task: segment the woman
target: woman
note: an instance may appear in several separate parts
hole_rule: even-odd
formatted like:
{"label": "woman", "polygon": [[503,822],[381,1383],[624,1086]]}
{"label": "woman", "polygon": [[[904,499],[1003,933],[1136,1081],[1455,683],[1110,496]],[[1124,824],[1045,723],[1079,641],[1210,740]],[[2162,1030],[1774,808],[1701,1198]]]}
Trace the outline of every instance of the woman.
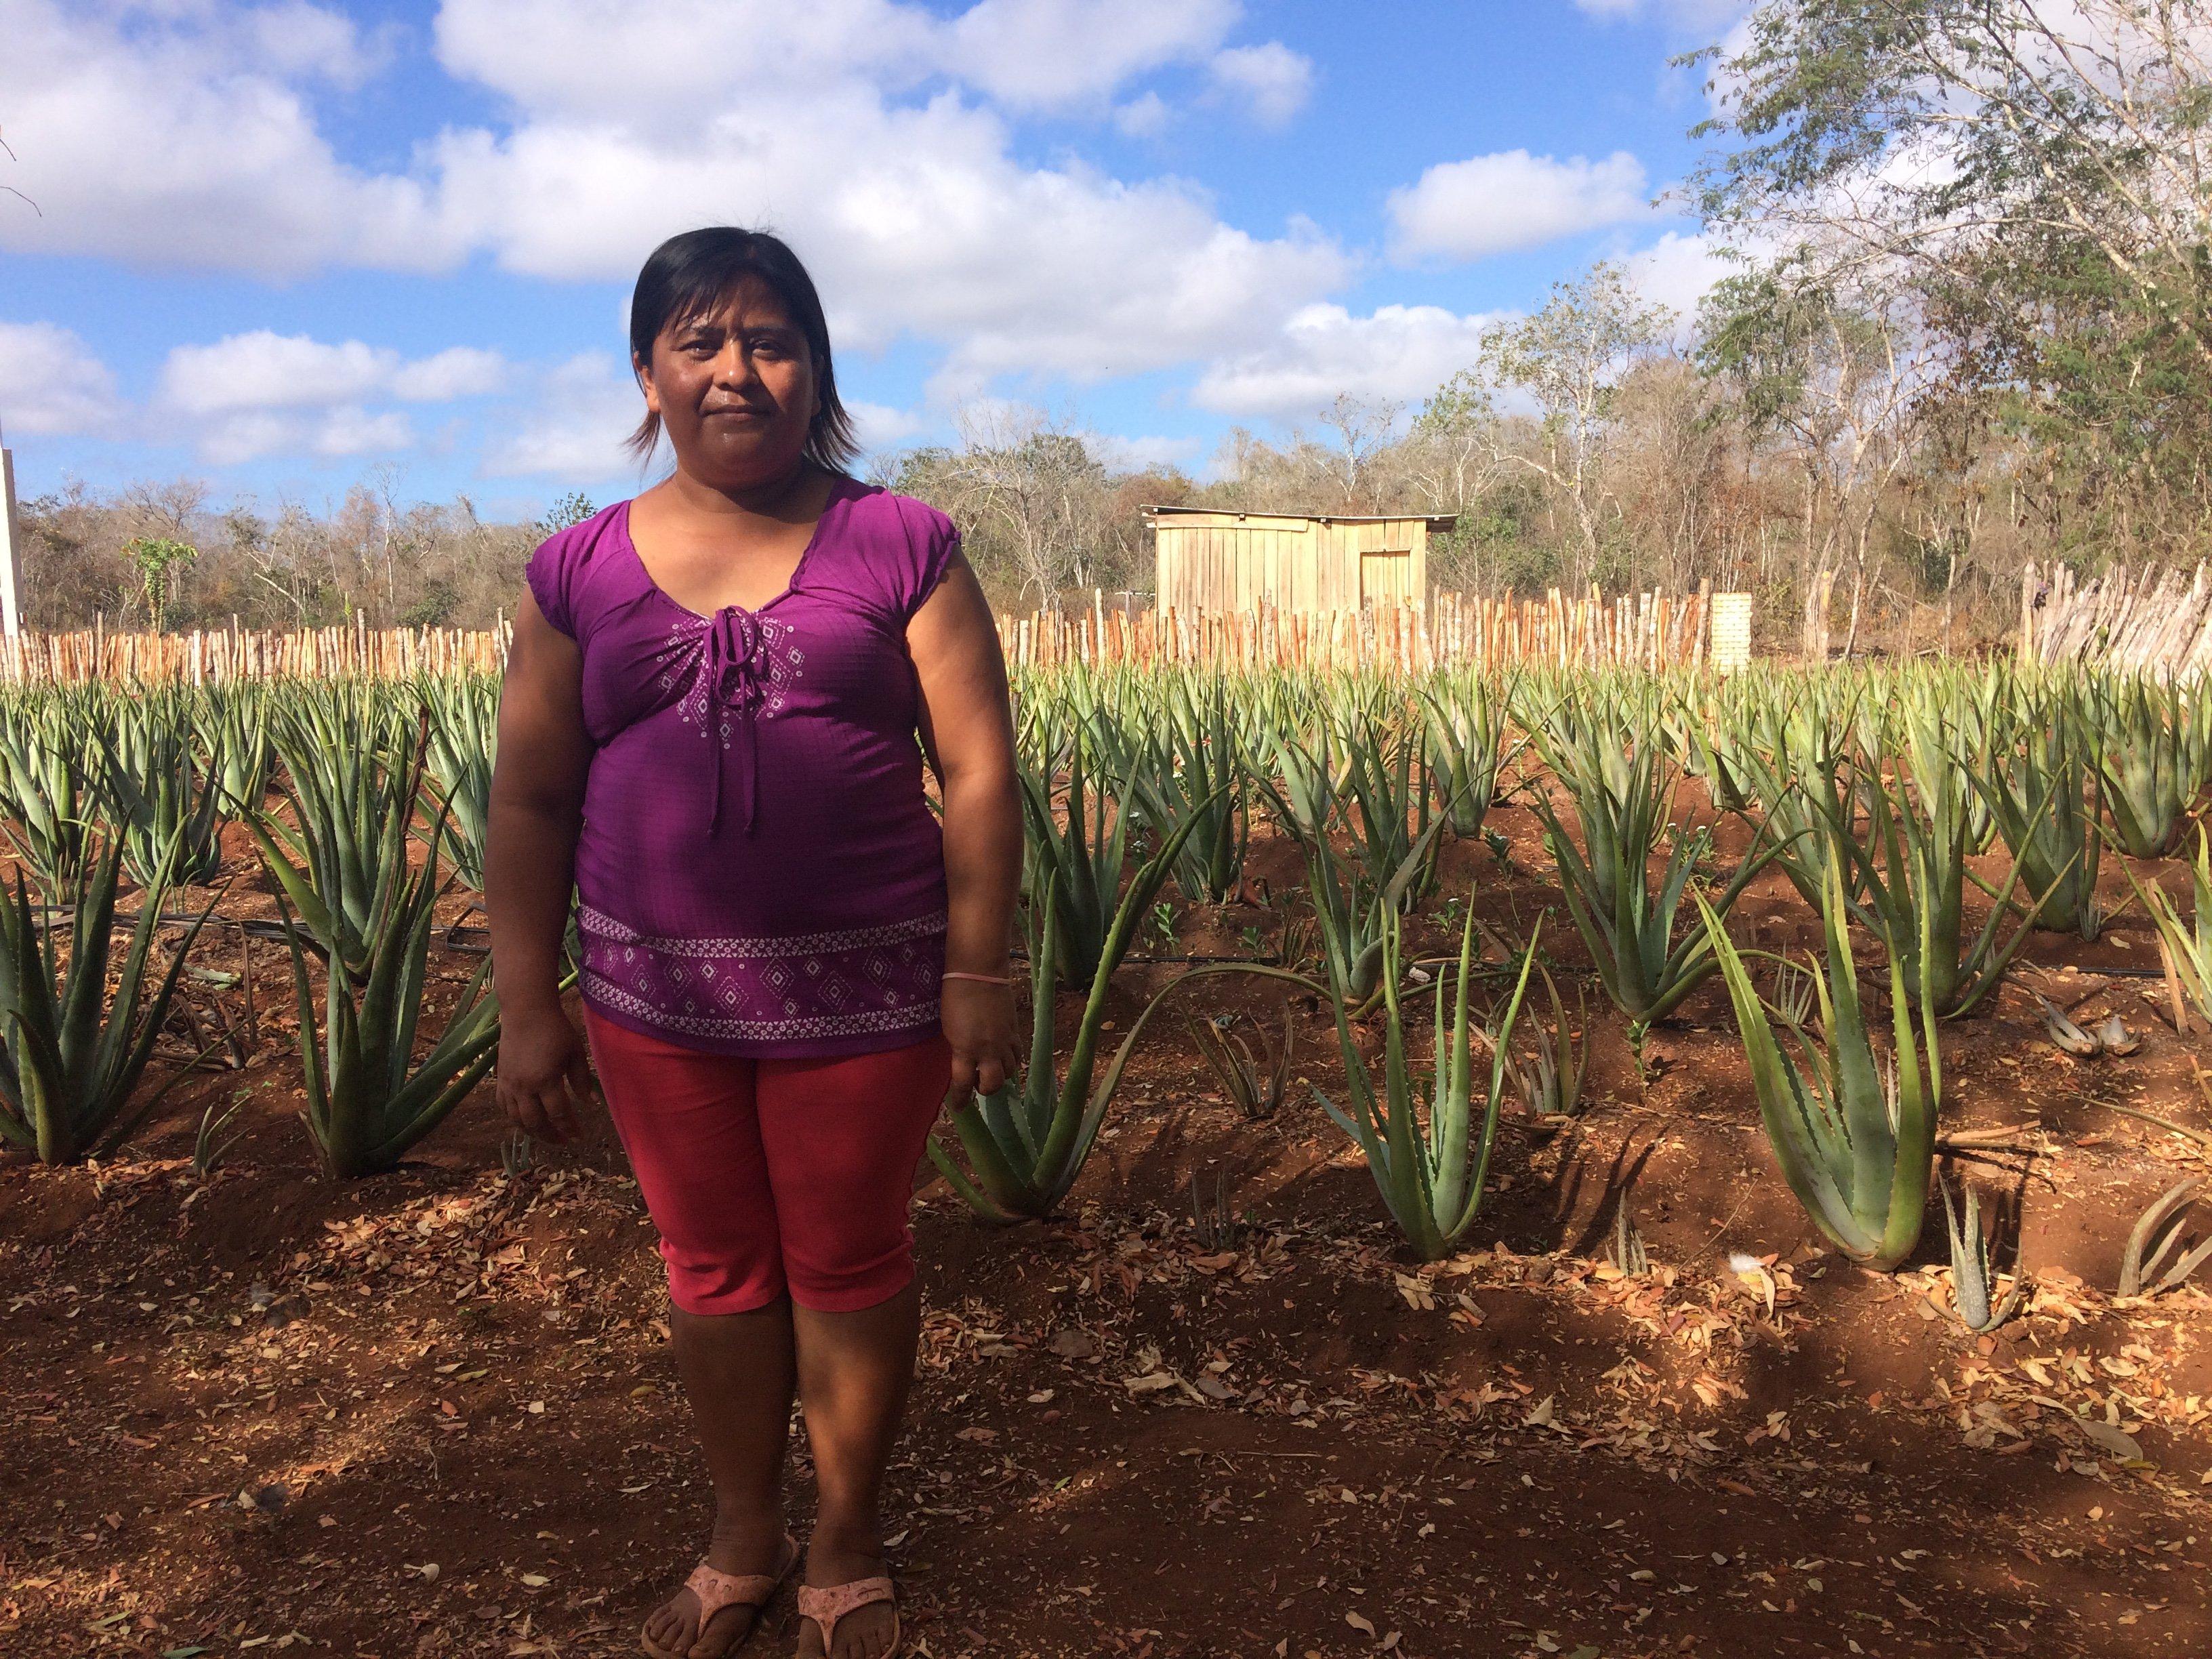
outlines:
{"label": "woman", "polygon": [[[854,449],[817,290],[790,249],[767,234],[711,228],[664,242],[639,275],[630,312],[631,356],[647,410],[632,446],[646,455],[665,433],[677,466],[661,483],[548,538],[531,556],[505,678],[490,811],[487,890],[502,1026],[496,1090],[520,1127],[556,1142],[573,1136],[593,1069],[661,1238],[676,1358],[716,1494],[715,1525],[703,1561],[644,1624],[642,1646],[661,1658],[714,1659],[740,1644],[800,1553],[783,1526],[781,1472],[795,1389],[817,1474],[818,1504],[799,1594],[801,1656],[883,1659],[899,1641],[877,1508],[919,1341],[908,1200],[931,1124],[953,1091],[995,1089],[1017,1061],[1007,941],[1023,844],[1005,672],[988,605],[943,514],[844,474]],[[564,1016],[557,989],[573,879],[582,952],[583,1035]],[[923,749],[939,781],[942,830],[923,793]]]}

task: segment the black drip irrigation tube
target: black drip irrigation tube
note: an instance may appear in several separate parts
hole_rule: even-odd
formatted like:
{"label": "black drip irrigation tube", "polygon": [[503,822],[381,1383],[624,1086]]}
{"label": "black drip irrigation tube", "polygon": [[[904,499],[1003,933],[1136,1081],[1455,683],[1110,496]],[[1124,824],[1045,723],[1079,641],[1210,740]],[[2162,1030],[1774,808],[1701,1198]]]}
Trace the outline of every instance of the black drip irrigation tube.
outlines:
{"label": "black drip irrigation tube", "polygon": [[[1122,960],[1133,965],[1236,965],[1289,967],[1280,954],[1257,956],[1210,953],[1144,954],[1131,952]],[[456,921],[438,936],[442,949],[459,954],[487,955],[490,947],[490,929]],[[227,918],[210,915],[203,926],[235,929],[246,937],[283,943],[288,936],[283,923],[252,918]],[[2129,978],[2156,981],[2165,977],[2164,969],[2127,966],[2076,967],[2074,971],[2084,977]],[[162,913],[156,919],[161,926],[190,927],[201,919],[194,915]],[[41,903],[32,908],[46,917],[63,916],[62,927],[69,927],[68,914],[60,907]],[[118,930],[137,925],[137,913],[118,913],[112,924]],[[1595,970],[1554,963],[1558,971],[1583,977],[1595,977]],[[1411,965],[1453,964],[1457,957],[1417,958]],[[1009,952],[1012,961],[1028,961],[1030,953],[1019,949]],[[1504,971],[1504,965],[1476,963],[1492,973]],[[480,914],[483,905],[472,902],[462,915]],[[2021,963],[2047,974],[2057,970],[2034,963]]]}
{"label": "black drip irrigation tube", "polygon": [[[257,918],[230,918],[210,915],[205,917],[163,912],[155,916],[158,926],[233,929],[246,938],[283,943],[289,938],[283,923]],[[489,949],[489,931],[487,927],[467,926],[457,921],[439,934],[439,944],[447,951],[465,954],[487,954]],[[40,904],[33,906],[34,914],[44,916],[39,924],[44,931],[69,931],[73,924],[73,913],[58,905]],[[112,918],[112,930],[136,927],[139,913],[118,911]],[[481,910],[481,905],[472,904],[464,915]]]}

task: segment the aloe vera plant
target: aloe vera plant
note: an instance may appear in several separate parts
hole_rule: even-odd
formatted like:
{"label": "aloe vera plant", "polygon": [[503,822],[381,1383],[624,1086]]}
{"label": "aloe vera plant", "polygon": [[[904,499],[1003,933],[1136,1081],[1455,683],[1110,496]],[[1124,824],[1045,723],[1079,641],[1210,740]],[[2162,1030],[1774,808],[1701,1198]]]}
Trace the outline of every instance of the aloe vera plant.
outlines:
{"label": "aloe vera plant", "polygon": [[446,824],[444,851],[457,879],[470,890],[482,893],[497,709],[498,682],[486,676],[441,682],[426,678],[419,689],[428,718],[426,769]]}
{"label": "aloe vera plant", "polygon": [[1887,1070],[1872,1046],[1850,949],[1841,872],[1831,865],[1821,915],[1826,964],[1808,963],[1819,1006],[1820,1042],[1792,1018],[1784,1020],[1796,1052],[1784,1047],[1717,910],[1699,899],[1705,928],[1727,982],[1766,1134],[1785,1179],[1819,1229],[1845,1255],[1871,1269],[1887,1271],[1907,1259],[1924,1224],[1941,1093],[1941,1066],[1936,1007],[1924,975],[1919,987],[1909,986],[1899,957],[1889,959],[1893,1053]]}
{"label": "aloe vera plant", "polygon": [[[1995,988],[2027,942],[2048,888],[2023,905],[2017,900],[2027,871],[2016,861],[2002,885],[1981,883],[1968,867],[1973,787],[1942,731],[1929,723],[1914,720],[1905,727],[1910,769],[1893,768],[1878,754],[1852,768],[1850,784],[1838,784],[1836,767],[1826,767],[1805,780],[1804,795],[1813,808],[1813,830],[1804,844],[1823,848],[1823,860],[1785,857],[1794,878],[1817,906],[1824,870],[1831,863],[1843,873],[1848,908],[1900,963],[1908,984],[1920,984],[1923,970],[1939,1017],[1951,1019],[1971,1012]],[[1964,900],[1969,884],[1983,887],[1993,902],[1979,929],[1968,931]],[[2051,809],[2049,796],[2022,807],[2024,833],[2032,834],[2037,816]]]}
{"label": "aloe vera plant", "polygon": [[[1565,900],[1606,992],[1631,1019],[1632,1039],[1668,1014],[1714,971],[1717,959],[1706,931],[1690,927],[1677,939],[1676,918],[1696,868],[1711,853],[1711,831],[1702,828],[1685,833],[1669,817],[1679,772],[1650,733],[1625,746],[1608,723],[1575,721],[1543,728],[1536,741],[1573,802],[1583,844],[1579,848],[1547,794],[1537,793],[1531,800],[1560,877]],[[1784,846],[1762,836],[1711,905],[1723,915]],[[1664,836],[1668,848],[1664,872],[1655,887],[1649,866]]]}
{"label": "aloe vera plant", "polygon": [[1194,818],[1180,826],[1135,872],[1113,914],[1076,1029],[1064,1074],[1056,1071],[1054,1054],[1054,994],[1060,979],[1056,957],[1063,934],[1053,913],[1063,896],[1059,887],[1045,884],[1041,915],[1032,896],[1030,916],[1032,1033],[1029,1060],[1021,1075],[988,1096],[971,1094],[949,1114],[968,1167],[964,1170],[935,1135],[927,1147],[933,1164],[978,1216],[998,1223],[1050,1215],[1071,1191],[1086,1163],[1139,1037],[1170,992],[1193,980],[1230,970],[1284,979],[1313,988],[1310,981],[1281,969],[1244,964],[1213,964],[1182,974],[1147,1003],[1100,1074],[1097,1071],[1112,975],[1123,960],[1182,842],[1195,829]]}
{"label": "aloe vera plant", "polygon": [[127,867],[133,879],[144,885],[162,858],[170,858],[171,879],[185,884],[206,885],[219,874],[223,803],[219,763],[202,757],[195,749],[193,723],[179,696],[165,692],[120,702],[112,711],[112,726],[91,729],[101,758],[100,787],[122,833]]}
{"label": "aloe vera plant", "polygon": [[[1125,758],[1119,788],[1110,796],[1097,784],[1097,738],[1079,736],[1038,761],[1020,760],[1019,775],[1027,834],[1028,890],[1048,894],[1054,961],[1070,988],[1085,989],[1109,968],[1106,946],[1116,916],[1115,904],[1133,831],[1139,817],[1136,775],[1141,763],[1134,755]],[[1064,819],[1054,811],[1054,775],[1063,763],[1066,771]],[[1194,813],[1180,826],[1194,833],[1201,820]],[[1188,834],[1171,835],[1178,848],[1188,842]]]}
{"label": "aloe vera plant", "polygon": [[1987,771],[1972,776],[2028,890],[2042,895],[2034,925],[2054,931],[2072,931],[2093,941],[2102,928],[2096,886],[2102,837],[2098,820],[2103,786],[2077,708],[2057,694],[2045,694],[2021,719],[2021,731],[2008,751],[1992,756]]}
{"label": "aloe vera plant", "polygon": [[1433,871],[1436,844],[1445,822],[1433,816],[1416,836],[1396,848],[1395,865],[1373,839],[1364,842],[1361,854],[1348,854],[1336,848],[1334,837],[1340,825],[1358,842],[1347,804],[1356,763],[1343,756],[1343,744],[1325,728],[1306,735],[1279,732],[1274,735],[1275,775],[1263,781],[1280,829],[1297,842],[1304,866],[1317,938],[1333,984],[1363,1013],[1378,999],[1386,915],[1401,913]]}
{"label": "aloe vera plant", "polygon": [[[2197,833],[2197,852],[2192,866],[2192,902],[2191,921],[2185,922],[2172,902],[2158,884],[2140,880],[2130,868],[2125,872],[2156,931],[2162,960],[2175,991],[2197,1018],[2212,1023],[2212,848],[2201,824]],[[2181,1007],[2175,1010],[2176,1024],[2185,1024]]]}
{"label": "aloe vera plant", "polygon": [[1193,835],[1183,842],[1173,874],[1177,890],[1191,902],[1225,903],[1243,889],[1243,868],[1249,836],[1249,778],[1229,686],[1217,677],[1200,687],[1184,678],[1170,682],[1159,725],[1141,739],[1142,763],[1132,777],[1142,811],[1164,837],[1188,821],[1196,820]]}
{"label": "aloe vera plant", "polygon": [[390,911],[395,883],[404,878],[406,843],[422,791],[427,738],[419,729],[411,754],[393,741],[395,733],[385,713],[362,702],[341,700],[287,706],[276,728],[275,744],[284,763],[286,792],[294,808],[296,828],[258,810],[245,818],[275,883],[298,917],[313,953],[337,962],[359,982],[368,975],[374,931]]}
{"label": "aloe vera plant", "polygon": [[56,900],[74,886],[83,866],[90,830],[99,813],[98,774],[91,767],[89,735],[72,703],[51,696],[15,707],[0,723],[0,821],[20,864],[29,870],[43,895]]}
{"label": "aloe vera plant", "polygon": [[1528,1113],[1537,1119],[1573,1116],[1580,1109],[1583,1082],[1587,1070],[1589,1045],[1587,1004],[1577,989],[1577,1014],[1571,1023],[1556,982],[1540,962],[1537,968],[1552,1010],[1552,1022],[1548,1036],[1540,1025],[1535,1042],[1526,1058],[1509,1053],[1509,1070]]}
{"label": "aloe vera plant", "polygon": [[2089,682],[2084,704],[2090,726],[2099,738],[2096,758],[2103,800],[2122,851],[2136,859],[2159,858],[2171,851],[2182,830],[2186,812],[2206,781],[2191,763],[2189,720],[2181,687],[2161,684],[2146,677],[2131,676],[2118,683]]}
{"label": "aloe vera plant", "polygon": [[1532,939],[1506,1011],[1491,1038],[1488,1079],[1478,1111],[1470,1009],[1474,970],[1473,911],[1463,927],[1449,1025],[1445,1015],[1445,981],[1435,981],[1432,1060],[1426,1071],[1415,1070],[1407,1049],[1407,1019],[1401,993],[1401,921],[1394,910],[1385,914],[1382,981],[1385,1049],[1379,1085],[1352,1030],[1346,1006],[1347,988],[1339,983],[1333,1001],[1347,1083],[1347,1108],[1340,1108],[1316,1087],[1316,1099],[1360,1147],[1383,1203],[1417,1255],[1431,1261],[1451,1253],[1478,1217],[1486,1194],[1498,1121],[1509,1081],[1508,1048],[1537,954]]}
{"label": "aloe vera plant", "polygon": [[420,869],[408,872],[406,842],[386,842],[385,857],[393,867],[380,872],[378,907],[366,917],[360,939],[365,955],[359,980],[335,952],[325,958],[324,1016],[318,1028],[303,930],[280,899],[280,912],[291,955],[299,1010],[307,1102],[303,1115],[325,1171],[335,1179],[351,1179],[391,1169],[467,1096],[493,1066],[499,1034],[496,996],[488,989],[491,959],[485,957],[461,990],[438,1039],[418,1061],[414,1054],[424,1005],[435,904],[441,893],[435,840]]}
{"label": "aloe vera plant", "polygon": [[1273,1116],[1286,1097],[1295,1061],[1295,1023],[1291,1008],[1286,1004],[1280,1041],[1266,1063],[1229,1021],[1197,1020],[1186,1017],[1186,1027],[1200,1057],[1243,1117],[1254,1121]]}
{"label": "aloe vera plant", "polygon": [[1497,799],[1500,772],[1518,749],[1506,741],[1506,717],[1512,693],[1476,675],[1460,675],[1443,681],[1424,691],[1431,779],[1452,836],[1468,841],[1480,836],[1487,813]]}
{"label": "aloe vera plant", "polygon": [[2187,1238],[2186,1224],[2189,1212],[2206,1188],[2203,1177],[2188,1177],[2171,1187],[2142,1212],[2124,1249],[2118,1292],[2123,1297],[2158,1295],[2179,1286],[2212,1255],[2212,1236],[2195,1242]]}
{"label": "aloe vera plant", "polygon": [[266,791],[273,757],[266,721],[270,696],[266,685],[241,680],[209,690],[196,719],[225,799],[249,811],[258,807]]}
{"label": "aloe vera plant", "polygon": [[[69,890],[70,949],[65,967],[58,963],[52,929],[43,928],[19,871],[11,899],[0,904],[0,1137],[52,1164],[107,1155],[125,1141],[189,1068],[183,1066],[133,1104],[192,945],[214,903],[191,921],[149,991],[148,978],[171,859],[156,863],[155,880],[140,892],[137,918],[118,969],[114,962],[112,929],[125,853],[118,839],[84,863]],[[112,995],[106,981],[112,969],[118,974]]]}
{"label": "aloe vera plant", "polygon": [[1435,817],[1424,748],[1425,731],[1420,726],[1362,708],[1344,722],[1338,745],[1341,759],[1340,796],[1352,809],[1340,814],[1353,848],[1364,863],[1370,886],[1400,891],[1403,908],[1418,908],[1435,888],[1443,820]]}
{"label": "aloe vera plant", "polygon": [[1984,1234],[1977,1194],[1971,1185],[1965,1188],[1963,1223],[1946,1183],[1942,1188],[1953,1279],[1954,1315],[1966,1330],[1978,1334],[1996,1330],[2009,1320],[2023,1299],[2025,1283],[2017,1274],[2010,1290],[2001,1300],[1996,1295],[1996,1276],[1989,1237]]}

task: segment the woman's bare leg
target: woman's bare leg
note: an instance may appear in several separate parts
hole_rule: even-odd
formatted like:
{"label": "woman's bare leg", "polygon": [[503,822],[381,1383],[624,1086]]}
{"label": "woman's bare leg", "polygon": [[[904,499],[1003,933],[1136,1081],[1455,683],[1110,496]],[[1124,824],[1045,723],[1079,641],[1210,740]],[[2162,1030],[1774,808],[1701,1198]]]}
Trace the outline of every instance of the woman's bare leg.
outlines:
{"label": "woman's bare leg", "polygon": [[[786,1295],[759,1309],[730,1315],[695,1315],[671,1307],[670,1323],[677,1364],[712,1479],[717,1508],[706,1560],[718,1570],[735,1574],[773,1573],[780,1565],[785,1527],[781,1482],[796,1378],[793,1307]],[[719,1659],[746,1638],[757,1615],[753,1608],[732,1605],[697,1629],[698,1601],[689,1589],[681,1589],[648,1618],[643,1632],[665,1651],[699,1659]]]}
{"label": "woman's bare leg", "polygon": [[[805,1583],[821,1588],[887,1572],[883,1555],[880,1501],[886,1469],[898,1434],[918,1349],[921,1309],[918,1281],[911,1280],[886,1301],[849,1312],[826,1312],[793,1305],[799,1397],[817,1479],[818,1508],[806,1558]],[[837,1622],[830,1659],[878,1659],[889,1650],[894,1608],[885,1602],[858,1607]],[[802,1659],[821,1659],[821,1632],[812,1620],[801,1620],[798,1651]]]}

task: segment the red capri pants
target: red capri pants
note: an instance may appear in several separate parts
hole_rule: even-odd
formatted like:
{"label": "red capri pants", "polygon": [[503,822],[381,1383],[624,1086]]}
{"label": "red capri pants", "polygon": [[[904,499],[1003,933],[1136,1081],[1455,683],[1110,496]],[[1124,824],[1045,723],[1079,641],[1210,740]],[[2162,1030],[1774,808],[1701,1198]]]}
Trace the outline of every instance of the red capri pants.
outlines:
{"label": "red capri pants", "polygon": [[757,1060],[694,1051],[605,1020],[586,1005],[585,1023],[592,1059],[612,1117],[659,1232],[672,1302],[694,1315],[730,1314],[758,1308],[785,1292],[809,1310],[847,1312],[892,1297],[915,1276],[908,1211],[914,1176],[950,1084],[951,1048],[940,1032],[899,1049],[817,1060]]}

